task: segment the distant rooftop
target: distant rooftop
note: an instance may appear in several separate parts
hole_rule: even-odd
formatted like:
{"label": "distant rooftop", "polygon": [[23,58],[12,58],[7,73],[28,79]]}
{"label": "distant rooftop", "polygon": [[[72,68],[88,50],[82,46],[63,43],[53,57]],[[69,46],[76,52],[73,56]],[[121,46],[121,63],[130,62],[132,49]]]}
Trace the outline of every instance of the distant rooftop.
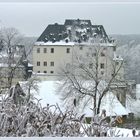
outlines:
{"label": "distant rooftop", "polygon": [[64,24],[62,25],[61,25],[57,23],[48,25],[47,27],[37,40],[37,42],[45,42],[43,43],[51,42],[53,43],[61,41],[61,42],[63,41],[67,43],[69,42],[82,43],[88,42],[88,43],[92,41],[93,42],[98,39],[100,42],[101,43],[110,43],[111,41],[108,37],[103,26],[104,25],[92,25],[91,21],[90,20],[72,19],[66,19]]}
{"label": "distant rooftop", "polygon": [[72,25],[79,25],[77,26],[81,25],[85,25],[90,26],[92,25],[90,20],[86,20],[76,19],[66,19],[64,24],[65,26]]}

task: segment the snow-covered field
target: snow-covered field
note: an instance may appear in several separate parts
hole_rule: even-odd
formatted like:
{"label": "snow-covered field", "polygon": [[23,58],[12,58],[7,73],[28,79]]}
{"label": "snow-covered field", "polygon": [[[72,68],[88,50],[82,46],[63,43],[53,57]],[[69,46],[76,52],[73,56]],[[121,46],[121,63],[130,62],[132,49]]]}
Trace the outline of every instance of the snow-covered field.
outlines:
{"label": "snow-covered field", "polygon": [[[38,94],[35,95],[36,98],[43,99],[39,102],[43,105],[41,106],[46,106],[46,104],[56,104],[57,102],[63,111],[65,108],[63,102],[61,99],[61,95],[57,93],[57,91],[58,81],[42,81],[42,82],[38,84],[39,88]],[[117,96],[114,96],[111,92],[105,96],[101,105],[101,110],[104,109],[106,110],[106,115],[109,116],[114,116],[119,115],[119,116],[123,115],[127,115],[131,112],[130,111],[121,105],[121,104],[116,97]],[[90,108],[92,107],[89,105],[84,109],[79,109],[79,111],[82,115],[84,113],[87,117],[91,117],[93,114],[92,110]],[[33,90],[32,92],[34,92]]]}
{"label": "snow-covered field", "polygon": [[[120,136],[118,137],[133,137],[132,132],[132,130],[131,129],[117,128],[113,128],[115,131],[115,136],[116,134]],[[139,133],[139,131],[136,131],[136,135],[140,134]]]}

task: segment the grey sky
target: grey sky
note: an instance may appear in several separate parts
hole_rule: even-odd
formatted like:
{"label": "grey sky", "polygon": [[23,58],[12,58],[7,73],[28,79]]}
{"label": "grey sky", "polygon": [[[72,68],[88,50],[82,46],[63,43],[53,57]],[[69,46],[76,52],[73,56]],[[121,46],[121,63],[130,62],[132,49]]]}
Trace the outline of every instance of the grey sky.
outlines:
{"label": "grey sky", "polygon": [[79,18],[84,19],[91,19],[92,23],[95,24],[102,24],[105,28],[106,32],[109,34],[140,34],[140,3],[108,3],[93,3],[89,2],[79,3],[81,2],[71,3],[64,2],[58,3],[25,3],[27,2],[22,3],[18,3],[16,2],[12,3],[6,2],[8,3],[0,3],[0,26],[12,27],[16,27],[19,31],[25,35],[30,36],[39,36],[47,26],[49,24],[58,23],[63,24],[66,18],[67,19],[71,19],[75,18],[75,19]]}

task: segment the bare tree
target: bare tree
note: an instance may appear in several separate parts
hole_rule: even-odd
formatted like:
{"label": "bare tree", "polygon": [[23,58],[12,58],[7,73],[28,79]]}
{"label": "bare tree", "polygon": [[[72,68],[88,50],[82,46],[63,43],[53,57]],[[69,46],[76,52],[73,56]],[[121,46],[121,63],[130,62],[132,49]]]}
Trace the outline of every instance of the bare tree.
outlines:
{"label": "bare tree", "polygon": [[[27,91],[25,93],[27,97],[26,100],[27,103],[32,100],[30,99],[33,99],[33,94],[39,93],[38,92],[39,88],[38,83],[41,82],[39,78],[38,79],[35,75],[33,76],[32,77],[27,80],[29,81],[23,82],[23,86],[21,83],[23,89],[25,90],[23,91]],[[33,93],[30,92],[33,91]]]}
{"label": "bare tree", "polygon": [[[4,84],[9,88],[10,88],[13,82],[14,77],[15,79],[22,78],[25,72],[24,63],[26,59],[27,55],[25,51],[25,49],[24,45],[21,45],[21,40],[22,42],[23,37],[18,31],[17,29],[13,28],[4,28],[0,30],[0,38],[1,42],[0,44],[1,50],[0,48],[1,64],[1,72],[3,76],[2,81],[3,79]],[[7,78],[7,83],[6,81]]]}
{"label": "bare tree", "polygon": [[82,105],[81,104],[88,105],[86,104],[91,103],[93,107],[94,113],[94,115],[99,114],[100,110],[101,103],[103,98],[108,92],[109,91],[113,90],[112,85],[113,83],[117,84],[121,79],[123,82],[123,68],[122,70],[123,63],[123,59],[115,55],[114,56],[114,52],[110,53],[110,52],[111,48],[112,50],[114,49],[107,46],[102,46],[98,43],[95,45],[86,46],[82,49],[87,49],[87,51],[86,51],[82,54],[81,55],[79,51],[74,51],[74,56],[72,64],[67,65],[62,71],[63,76],[61,77],[62,82],[60,84],[59,82],[60,86],[58,89],[62,95],[62,99],[67,103],[71,99],[77,102],[81,107]]}

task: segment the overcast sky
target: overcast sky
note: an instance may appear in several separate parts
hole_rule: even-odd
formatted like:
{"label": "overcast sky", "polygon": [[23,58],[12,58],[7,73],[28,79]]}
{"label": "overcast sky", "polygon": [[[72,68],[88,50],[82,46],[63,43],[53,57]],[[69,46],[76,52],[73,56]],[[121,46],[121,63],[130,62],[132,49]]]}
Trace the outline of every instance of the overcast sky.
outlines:
{"label": "overcast sky", "polygon": [[27,36],[39,36],[44,30],[47,26],[49,24],[59,23],[62,24],[64,23],[65,19],[78,19],[76,18],[85,19],[90,19],[92,22],[92,24],[99,24],[103,25],[105,29],[108,34],[140,34],[140,3],[106,3],[100,3],[82,2],[84,3],[76,2],[66,2],[56,3],[52,2],[48,3],[49,2],[43,3],[45,2],[29,3],[27,2],[21,3],[16,2],[12,3],[6,2],[8,3],[0,2],[0,27],[14,27],[18,29],[21,33]]}

